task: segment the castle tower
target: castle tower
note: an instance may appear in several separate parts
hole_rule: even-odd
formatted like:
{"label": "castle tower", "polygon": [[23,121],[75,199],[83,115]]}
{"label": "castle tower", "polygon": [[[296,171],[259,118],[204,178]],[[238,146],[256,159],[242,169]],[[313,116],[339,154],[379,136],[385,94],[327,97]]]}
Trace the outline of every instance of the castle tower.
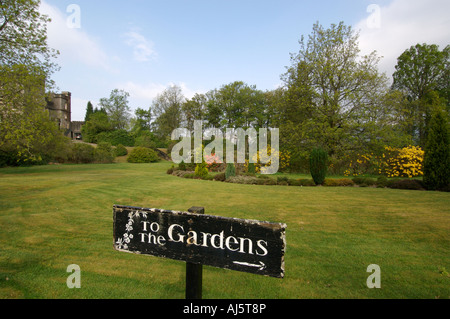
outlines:
{"label": "castle tower", "polygon": [[64,131],[66,136],[73,138],[72,128],[71,121],[71,92],[62,92],[61,94],[57,94],[51,93],[50,98],[47,102],[47,109],[49,110],[50,116],[53,119],[58,123],[60,129]]}

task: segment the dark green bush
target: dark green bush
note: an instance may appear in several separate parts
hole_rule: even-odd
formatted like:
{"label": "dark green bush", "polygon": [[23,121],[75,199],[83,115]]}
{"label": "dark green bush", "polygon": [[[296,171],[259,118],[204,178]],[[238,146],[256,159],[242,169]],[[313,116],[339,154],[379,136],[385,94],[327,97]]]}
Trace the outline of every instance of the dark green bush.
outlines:
{"label": "dark green bush", "polygon": [[124,145],[120,144],[115,148],[115,156],[117,157],[121,156],[125,156],[128,155],[128,151]]}
{"label": "dark green bush", "polygon": [[278,176],[277,178],[277,182],[278,184],[284,182],[288,183],[288,179],[289,181],[288,177],[282,176]]}
{"label": "dark green bush", "polygon": [[394,180],[390,183],[389,187],[393,189],[397,189],[416,190],[423,190],[424,186],[422,182],[414,179],[403,179],[401,180]]}
{"label": "dark green bush", "polygon": [[376,183],[377,187],[382,188],[387,187],[389,183],[389,181],[386,176],[382,176],[378,177],[378,178]]}
{"label": "dark green bush", "polygon": [[298,181],[301,187],[302,186],[316,186],[316,183],[311,179],[299,179]]}
{"label": "dark green bush", "polygon": [[142,147],[137,147],[133,149],[128,158],[128,162],[131,163],[151,163],[159,161],[159,158],[157,154],[154,150],[148,148]]}
{"label": "dark green bush", "polygon": [[231,177],[236,176],[236,172],[235,165],[232,163],[228,163],[226,168],[225,175],[226,179],[229,179]]}
{"label": "dark green bush", "polygon": [[310,155],[310,172],[312,177],[314,181],[317,185],[321,185],[324,183],[328,168],[328,155],[326,151],[320,148],[319,148],[312,150],[312,151]]}
{"label": "dark green bush", "polygon": [[94,152],[94,160],[96,163],[100,163],[104,164],[113,163],[115,157],[114,154],[111,144],[107,142],[100,142]]}
{"label": "dark green bush", "polygon": [[450,184],[450,138],[448,122],[448,118],[442,110],[434,114],[429,124],[427,140],[425,149],[424,164],[424,175],[423,180],[425,185],[428,190],[437,190],[445,188]]}
{"label": "dark green bush", "polygon": [[362,187],[368,186],[372,186],[377,184],[377,181],[374,179],[366,177],[354,177],[353,180],[354,183],[360,186],[364,186]]}
{"label": "dark green bush", "polygon": [[215,181],[219,181],[224,182],[226,179],[225,173],[220,173],[216,175],[215,174],[214,179]]}
{"label": "dark green bush", "polygon": [[84,164],[93,163],[95,159],[94,157],[95,149],[94,147],[88,144],[80,143],[78,143],[73,145],[71,153],[69,157],[69,161],[76,164]]}
{"label": "dark green bush", "polygon": [[353,186],[354,184],[354,183],[351,179],[347,179],[346,178],[342,179],[325,179],[323,186],[339,187],[343,186],[344,187]]}
{"label": "dark green bush", "polygon": [[131,136],[126,130],[120,129],[122,130],[116,130],[108,132],[103,132],[99,134],[96,136],[97,140],[98,143],[103,142],[108,142],[115,146],[119,145],[120,144],[131,147],[134,146],[135,142],[133,136]]}

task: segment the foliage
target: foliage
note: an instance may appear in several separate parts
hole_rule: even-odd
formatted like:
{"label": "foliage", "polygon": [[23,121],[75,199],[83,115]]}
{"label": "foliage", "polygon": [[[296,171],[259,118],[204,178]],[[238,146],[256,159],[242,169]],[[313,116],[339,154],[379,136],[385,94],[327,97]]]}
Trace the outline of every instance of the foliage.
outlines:
{"label": "foliage", "polygon": [[95,149],[92,145],[83,143],[77,143],[73,145],[71,155],[70,153],[69,161],[75,164],[86,164],[94,162],[94,157]]}
{"label": "foliage", "polygon": [[169,138],[172,132],[176,129],[180,127],[182,119],[182,114],[181,109],[182,105],[185,100],[180,87],[173,85],[157,96],[154,100],[152,106],[153,114],[156,118],[154,122],[155,131],[160,138]]}
{"label": "foliage", "polygon": [[116,146],[115,151],[115,156],[117,157],[124,156],[128,155],[128,151],[126,147],[124,145],[120,144]]}
{"label": "foliage", "polygon": [[119,130],[115,130],[107,132],[103,132],[99,133],[96,137],[97,142],[108,142],[112,144],[114,146],[116,146],[120,144],[131,147],[135,145],[135,141],[132,135],[125,130],[121,129],[117,129]]}
{"label": "foliage", "polygon": [[159,161],[159,158],[155,151],[151,149],[143,147],[135,147],[130,153],[128,158],[128,162],[131,163],[151,163]]}
{"label": "foliage", "polygon": [[50,119],[48,111],[45,109],[46,103],[42,82],[45,77],[39,69],[22,65],[0,66],[0,151],[3,164],[10,165],[26,165],[41,164],[49,161],[56,157],[63,157],[69,141],[58,128],[57,123]]}
{"label": "foliage", "polygon": [[198,177],[202,178],[207,176],[208,174],[208,170],[207,165],[204,159],[203,159],[202,163],[198,163],[196,166],[195,171],[195,176]]}
{"label": "foliage", "polygon": [[258,150],[256,155],[252,159],[255,163],[249,163],[249,160],[247,160],[244,166],[246,171],[250,172],[249,169],[251,164],[253,164],[255,173],[260,173],[263,167],[270,167],[271,163],[271,158],[278,157],[279,161],[279,171],[284,171],[288,170],[290,166],[291,154],[289,151],[278,151],[274,149],[269,145],[267,147],[261,150]]}
{"label": "foliage", "polygon": [[215,175],[214,178],[215,181],[219,181],[224,182],[226,179],[225,173],[219,173]]}
{"label": "foliage", "polygon": [[[49,17],[39,12],[40,0],[1,0],[0,25],[0,66],[5,67],[24,66],[30,69],[39,70],[44,79],[39,86],[47,85],[49,89],[53,85],[51,74],[58,70],[58,66],[51,60],[58,56],[59,52],[49,47],[47,41],[47,24],[51,21]],[[6,69],[2,69],[0,77],[2,82],[6,75],[3,73]]]}
{"label": "foliage", "polygon": [[446,46],[441,52],[437,45],[417,44],[404,51],[398,59],[395,72],[393,75],[393,88],[400,90],[408,97],[408,111],[405,115],[405,120],[409,122],[409,133],[413,136],[414,142],[425,147],[427,125],[437,104],[441,104],[445,105],[445,100],[448,108],[450,101],[450,45]]}
{"label": "foliage", "polygon": [[283,127],[280,138],[283,146],[291,150],[298,165],[302,165],[308,157],[304,150],[313,148],[317,145],[322,145],[328,152],[330,157],[343,155],[357,143],[366,144],[377,139],[379,133],[388,128],[387,118],[380,122],[380,117],[372,115],[384,112],[382,103],[383,97],[389,89],[386,77],[378,72],[377,67],[379,59],[375,52],[365,56],[360,56],[358,45],[358,34],[342,22],[337,25],[332,24],[330,28],[326,29],[318,23],[313,26],[313,31],[306,41],[303,36],[300,42],[301,47],[298,53],[291,56],[292,63],[284,77],[285,87],[278,95],[279,100],[277,104],[278,112],[276,123],[279,127]]}
{"label": "foliage", "polygon": [[392,147],[386,147],[386,151],[383,157],[382,167],[379,172],[389,177],[408,177],[410,178],[423,175],[423,163],[424,151],[419,147],[409,146],[401,149],[390,148]]}
{"label": "foliage", "polygon": [[344,171],[344,176],[357,176],[365,174],[377,175],[380,174],[389,177],[406,177],[411,178],[423,175],[423,160],[424,152],[419,146],[410,146],[402,148],[395,148],[386,146],[383,153],[380,156],[373,153],[367,154],[356,154],[352,160],[350,156],[346,157],[348,164]]}
{"label": "foliage", "polygon": [[102,142],[97,145],[97,147],[94,152],[94,160],[96,163],[100,163],[104,164],[113,163],[113,162],[115,158],[114,152],[111,144],[107,142]]}
{"label": "foliage", "polygon": [[326,151],[320,148],[317,148],[312,150],[310,157],[310,172],[312,177],[314,181],[317,185],[321,185],[324,183],[328,168],[328,155]]}
{"label": "foliage", "polygon": [[105,132],[112,132],[112,126],[109,120],[108,115],[104,112],[95,112],[89,116],[89,120],[82,127],[82,132],[83,138],[86,142],[91,143],[98,143],[98,135]]}
{"label": "foliage", "polygon": [[210,154],[212,155],[205,155],[205,160],[208,171],[215,172],[219,171],[223,163],[221,159],[215,154]]}
{"label": "foliage", "polygon": [[236,176],[236,169],[234,163],[227,163],[225,174],[226,180],[227,180],[231,177]]}
{"label": "foliage", "polygon": [[433,190],[445,188],[450,184],[450,145],[449,132],[448,119],[442,111],[436,113],[431,120],[429,127],[428,136],[425,153],[424,166],[424,182],[427,189]]}
{"label": "foliage", "polygon": [[111,125],[114,130],[122,130],[127,129],[130,118],[130,108],[128,104],[129,93],[122,90],[114,89],[111,93],[109,98],[101,98],[99,104],[106,112]]}
{"label": "foliage", "polygon": [[343,178],[345,179],[325,179],[324,184],[322,185],[327,186],[335,187],[342,186],[354,186],[355,184],[356,183],[352,180]]}

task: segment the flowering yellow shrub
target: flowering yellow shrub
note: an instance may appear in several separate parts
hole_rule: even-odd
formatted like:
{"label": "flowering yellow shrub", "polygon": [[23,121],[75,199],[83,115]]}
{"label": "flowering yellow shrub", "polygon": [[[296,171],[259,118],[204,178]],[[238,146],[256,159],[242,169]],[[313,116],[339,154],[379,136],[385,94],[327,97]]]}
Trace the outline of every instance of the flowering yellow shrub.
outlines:
{"label": "flowering yellow shrub", "polygon": [[387,147],[385,149],[385,154],[383,154],[383,165],[378,172],[387,176],[388,177],[406,177],[410,178],[423,175],[423,169],[424,151],[419,147],[414,146],[410,146],[402,149],[398,149]]}
{"label": "flowering yellow shrub", "polygon": [[[290,161],[291,155],[289,151],[280,151],[272,150],[271,146],[267,146],[267,148],[259,151],[257,153],[253,160],[256,161],[255,166],[256,173],[261,173],[261,167],[270,167],[270,162],[267,164],[262,164],[263,161],[266,162],[269,160],[272,155],[279,157],[279,165],[280,163],[279,170],[281,171],[286,170],[290,165]],[[248,170],[248,165],[250,161],[246,160],[245,169]],[[268,155],[266,158],[266,154]]]}
{"label": "flowering yellow shrub", "polygon": [[413,146],[409,146],[401,149],[389,147],[385,147],[385,150],[381,156],[377,156],[372,153],[363,155],[357,154],[356,159],[351,160],[349,157],[349,165],[344,172],[344,176],[358,176],[362,174],[377,174],[384,175],[388,177],[406,177],[410,178],[424,175],[423,174],[423,167],[424,151],[419,147]]}

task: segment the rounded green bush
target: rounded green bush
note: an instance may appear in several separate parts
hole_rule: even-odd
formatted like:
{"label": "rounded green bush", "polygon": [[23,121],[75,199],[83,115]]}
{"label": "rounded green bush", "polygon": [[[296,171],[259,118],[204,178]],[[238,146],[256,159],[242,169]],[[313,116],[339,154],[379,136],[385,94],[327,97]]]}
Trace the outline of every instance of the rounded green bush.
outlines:
{"label": "rounded green bush", "polygon": [[128,162],[131,163],[151,163],[159,161],[159,158],[157,154],[154,150],[148,148],[142,147],[136,147],[130,154],[128,158]]}

